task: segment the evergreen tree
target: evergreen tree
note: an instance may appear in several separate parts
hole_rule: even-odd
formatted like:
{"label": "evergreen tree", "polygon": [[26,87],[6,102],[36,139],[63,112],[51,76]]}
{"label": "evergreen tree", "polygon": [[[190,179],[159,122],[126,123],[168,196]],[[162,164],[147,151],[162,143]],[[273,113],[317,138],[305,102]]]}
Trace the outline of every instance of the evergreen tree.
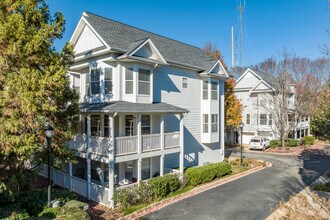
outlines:
{"label": "evergreen tree", "polygon": [[25,165],[32,162],[42,162],[45,151],[44,144],[45,140],[43,132],[46,123],[51,123],[55,130],[55,134],[52,140],[53,154],[56,158],[69,159],[72,155],[64,143],[71,138],[75,131],[79,111],[78,106],[78,94],[70,88],[68,74],[68,66],[72,61],[73,57],[72,46],[66,44],[60,53],[52,47],[55,40],[61,38],[64,31],[65,20],[61,12],[51,16],[47,4],[42,0],[1,0],[0,5],[0,174],[0,193],[6,189],[14,192],[22,189],[22,183],[27,182],[26,171],[29,168]]}

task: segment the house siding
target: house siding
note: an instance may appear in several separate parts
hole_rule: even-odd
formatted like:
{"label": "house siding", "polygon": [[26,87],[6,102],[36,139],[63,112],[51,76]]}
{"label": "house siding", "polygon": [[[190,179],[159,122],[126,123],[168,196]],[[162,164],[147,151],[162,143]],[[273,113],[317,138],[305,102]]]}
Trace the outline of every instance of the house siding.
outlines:
{"label": "house siding", "polygon": [[104,47],[104,45],[101,41],[86,24],[74,48],[75,54],[78,54],[89,51],[96,48]]}

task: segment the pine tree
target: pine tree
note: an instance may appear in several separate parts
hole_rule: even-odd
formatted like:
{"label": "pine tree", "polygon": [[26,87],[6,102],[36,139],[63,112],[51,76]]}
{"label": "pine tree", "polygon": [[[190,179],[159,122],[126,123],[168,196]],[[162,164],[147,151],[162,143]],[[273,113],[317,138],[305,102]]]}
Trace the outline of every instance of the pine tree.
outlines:
{"label": "pine tree", "polygon": [[70,88],[68,75],[68,66],[72,61],[73,57],[72,46],[66,44],[60,53],[52,47],[55,40],[61,38],[64,31],[65,20],[61,12],[51,16],[47,4],[42,0],[1,0],[0,5],[0,174],[0,188],[5,188],[13,191],[22,190],[22,182],[27,182],[26,175],[27,163],[42,161],[45,153],[43,131],[46,123],[51,123],[55,130],[55,134],[52,141],[53,153],[57,158],[69,159],[72,155],[64,143],[73,136],[78,119],[78,94]]}

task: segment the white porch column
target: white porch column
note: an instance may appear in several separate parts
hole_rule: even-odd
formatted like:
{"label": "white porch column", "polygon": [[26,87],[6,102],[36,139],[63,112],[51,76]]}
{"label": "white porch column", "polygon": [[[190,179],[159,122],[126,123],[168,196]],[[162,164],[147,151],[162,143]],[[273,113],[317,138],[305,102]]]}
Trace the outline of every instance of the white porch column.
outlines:
{"label": "white porch column", "polygon": [[293,130],[294,134],[294,139],[297,139],[297,129],[295,129]]}
{"label": "white porch column", "polygon": [[114,207],[115,204],[114,203],[113,197],[114,193],[114,172],[115,148],[114,128],[114,118],[115,117],[109,116],[109,156],[108,154],[109,160],[108,168],[109,172],[109,193],[108,195],[110,207]]}
{"label": "white porch column", "polygon": [[219,133],[220,137],[219,143],[220,141],[220,155],[221,161],[224,160],[225,148],[225,109],[224,105],[225,101],[224,99],[225,87],[223,80],[220,84],[221,86],[220,109],[219,113],[220,123],[220,129]]}
{"label": "white porch column", "polygon": [[72,191],[72,164],[73,163],[69,162],[69,190]]}
{"label": "white porch column", "polygon": [[138,172],[137,179],[137,180],[139,184],[142,179],[142,158],[139,158],[137,162],[137,169],[138,167],[137,172]]}
{"label": "white porch column", "polygon": [[138,150],[137,148],[138,154],[140,154],[142,153],[142,138],[141,123],[141,115],[137,115],[137,123],[138,131],[137,129],[138,143]]}
{"label": "white porch column", "polygon": [[183,121],[184,117],[183,114],[180,114],[180,164],[179,162],[180,169],[180,173],[183,174],[184,170],[184,126]]}
{"label": "white porch column", "polygon": [[90,193],[91,177],[91,159],[87,158],[86,158],[87,164],[87,198],[90,199]]}
{"label": "white porch column", "polygon": [[160,158],[160,176],[163,176],[164,174],[164,155],[161,155]]}
{"label": "white porch column", "polygon": [[91,174],[91,163],[90,159],[91,145],[91,115],[87,115],[87,153],[86,157],[87,167],[87,198],[90,199],[90,192]]}
{"label": "white porch column", "polygon": [[[161,119],[160,126],[160,141],[161,151],[165,150],[165,140],[164,123],[164,115],[161,115],[160,121]],[[164,174],[164,155],[163,153],[160,157],[160,176],[163,176]]]}

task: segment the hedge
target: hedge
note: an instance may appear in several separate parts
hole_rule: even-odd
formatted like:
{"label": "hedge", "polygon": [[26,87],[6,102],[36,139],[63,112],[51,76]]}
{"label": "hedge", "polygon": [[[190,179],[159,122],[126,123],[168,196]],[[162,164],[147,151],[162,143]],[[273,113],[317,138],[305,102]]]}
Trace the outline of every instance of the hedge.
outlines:
{"label": "hedge", "polygon": [[163,198],[181,188],[182,184],[177,175],[173,174],[168,174],[166,175],[150,179],[146,182],[140,182],[139,186],[127,187],[122,189],[116,190],[113,198],[116,204],[119,204],[126,208],[134,205],[147,204],[152,202],[158,199]]}
{"label": "hedge", "polygon": [[287,139],[285,143],[286,147],[295,147],[299,145],[299,140],[293,139]]}
{"label": "hedge", "polygon": [[205,182],[209,182],[215,179],[231,173],[231,167],[229,163],[224,161],[225,162],[216,163],[198,167],[188,168],[185,172],[186,175],[188,179],[188,184],[192,186],[194,186],[205,183]]}
{"label": "hedge", "polygon": [[270,147],[273,148],[280,146],[281,146],[281,141],[277,140],[271,140],[270,143]]}
{"label": "hedge", "polygon": [[302,143],[302,145],[313,145],[315,142],[315,138],[312,136],[306,136],[301,139]]}

